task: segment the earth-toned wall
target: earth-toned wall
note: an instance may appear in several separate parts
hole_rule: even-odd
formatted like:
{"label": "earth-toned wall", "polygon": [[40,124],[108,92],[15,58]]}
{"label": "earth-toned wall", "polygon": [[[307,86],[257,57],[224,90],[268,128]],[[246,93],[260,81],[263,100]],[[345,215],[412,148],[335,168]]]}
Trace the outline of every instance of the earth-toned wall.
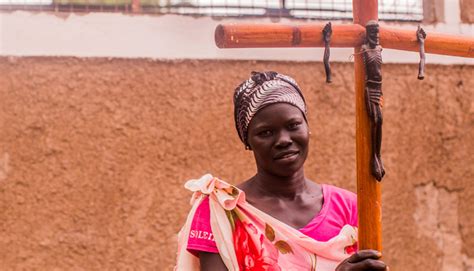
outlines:
{"label": "earth-toned wall", "polygon": [[[323,63],[227,61],[158,61],[142,59],[14,58],[1,57],[0,62],[0,265],[2,270],[171,270],[174,261],[176,235],[186,216],[190,194],[182,188],[185,181],[209,172],[235,184],[251,176],[255,169],[251,152],[245,151],[236,134],[233,122],[232,94],[234,87],[247,77],[251,70],[275,70],[293,76],[304,90],[309,106],[309,120],[312,133],[311,151],[306,166],[307,175],[314,180],[355,190],[355,126],[352,64],[333,63],[333,84],[324,84]],[[387,65],[383,66],[385,102],[383,155],[388,176],[383,180],[383,201],[384,255],[392,270],[474,270],[474,154],[474,66],[427,66],[425,81],[416,80],[417,65]]]}
{"label": "earth-toned wall", "polygon": [[474,23],[474,0],[459,0],[460,2],[461,17],[461,21],[464,23]]}

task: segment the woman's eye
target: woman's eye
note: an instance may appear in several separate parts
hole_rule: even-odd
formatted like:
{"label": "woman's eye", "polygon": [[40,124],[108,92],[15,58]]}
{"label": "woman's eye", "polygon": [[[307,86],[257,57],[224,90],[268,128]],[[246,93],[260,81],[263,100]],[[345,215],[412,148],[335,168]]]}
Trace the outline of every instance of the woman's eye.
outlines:
{"label": "woman's eye", "polygon": [[265,137],[271,136],[272,134],[273,133],[269,130],[264,130],[266,131],[262,131],[258,133],[258,136]]}
{"label": "woman's eye", "polygon": [[302,123],[292,123],[289,125],[289,129],[293,130],[298,129],[301,124]]}

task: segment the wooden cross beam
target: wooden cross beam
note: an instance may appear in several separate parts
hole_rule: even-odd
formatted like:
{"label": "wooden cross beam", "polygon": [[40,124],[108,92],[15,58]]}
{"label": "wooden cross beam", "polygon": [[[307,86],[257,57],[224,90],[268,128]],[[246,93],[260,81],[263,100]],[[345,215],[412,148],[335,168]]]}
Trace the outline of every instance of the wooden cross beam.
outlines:
{"label": "wooden cross beam", "polygon": [[[216,45],[220,48],[278,48],[301,47],[324,47],[322,32],[325,24],[298,25],[252,24],[236,24],[234,25],[220,25],[216,28],[215,35]],[[474,57],[474,38],[435,33],[429,33],[425,41],[425,49],[427,53],[466,57]],[[419,48],[416,36],[416,30],[397,29],[392,27],[380,26],[380,43],[383,48],[411,51],[418,52]],[[364,43],[365,35],[365,27],[357,24],[336,24],[332,26],[331,47],[341,48],[348,47],[356,47],[360,46]]]}
{"label": "wooden cross beam", "polygon": [[[381,207],[381,184],[371,175],[369,163],[371,158],[371,139],[369,118],[366,110],[364,89],[366,77],[362,55],[359,53],[362,45],[365,41],[365,26],[369,20],[378,20],[378,0],[353,0],[353,24],[341,24],[332,26],[331,47],[354,47],[354,54],[356,111],[356,150],[357,172],[357,188],[359,219],[359,248],[382,250]],[[321,24],[303,25],[249,24],[229,24],[216,27],[215,36],[216,45],[220,48],[308,47],[324,47],[322,31],[325,25]],[[474,58],[474,37],[466,37],[432,33],[428,33],[425,42],[425,52],[430,53]],[[412,31],[380,26],[380,45],[384,48],[412,51],[419,51],[419,44],[417,39],[416,30]]]}

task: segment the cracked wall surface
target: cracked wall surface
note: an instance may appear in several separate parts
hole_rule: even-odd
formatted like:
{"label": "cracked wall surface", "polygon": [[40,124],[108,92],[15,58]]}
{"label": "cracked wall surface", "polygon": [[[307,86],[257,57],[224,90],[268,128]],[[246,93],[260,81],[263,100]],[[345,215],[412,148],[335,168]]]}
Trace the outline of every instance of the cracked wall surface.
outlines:
{"label": "cracked wall surface", "polygon": [[464,23],[474,23],[474,1],[472,0],[458,0],[460,1],[461,21]]}
{"label": "cracked wall surface", "polygon": [[[217,61],[159,61],[144,59],[68,58],[0,58],[0,270],[39,270],[171,270],[174,261],[176,235],[186,216],[190,194],[182,188],[185,181],[209,172],[235,184],[252,175],[255,169],[251,152],[245,151],[236,134],[232,114],[232,90],[253,70],[274,70],[291,75],[298,81],[306,96],[312,133],[310,152],[305,171],[313,180],[355,190],[355,138],[353,74],[352,64],[333,63],[333,84],[325,84],[323,64],[313,62]],[[382,152],[387,173],[383,183],[383,202],[384,258],[394,270],[472,270],[474,255],[474,167],[474,66],[449,66],[427,65],[425,81],[416,80],[417,65],[384,64],[383,68],[384,84],[384,134]]]}
{"label": "cracked wall surface", "polygon": [[461,226],[459,222],[459,215],[458,211],[459,201],[459,194],[463,189],[456,189],[452,190],[445,187],[438,187],[434,182],[427,183],[416,186],[415,191],[417,202],[417,206],[414,214],[414,218],[418,234],[435,240],[436,248],[440,250],[441,256],[436,259],[441,271],[460,270],[474,270],[474,259],[463,253],[463,243],[461,233]]}

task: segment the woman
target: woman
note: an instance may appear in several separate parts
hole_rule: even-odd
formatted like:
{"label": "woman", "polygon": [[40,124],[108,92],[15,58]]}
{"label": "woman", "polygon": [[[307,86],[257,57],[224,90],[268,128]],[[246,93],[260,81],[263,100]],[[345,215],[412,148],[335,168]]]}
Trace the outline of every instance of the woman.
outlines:
{"label": "woman", "polygon": [[303,165],[307,157],[310,136],[306,116],[306,106],[303,95],[295,81],[290,77],[274,72],[252,72],[251,78],[243,83],[235,90],[234,101],[235,110],[234,115],[238,134],[246,149],[253,151],[258,172],[251,178],[235,187],[209,175],[197,180],[191,180],[185,186],[193,192],[193,207],[180,234],[177,270],[199,269],[204,270],[386,270],[389,268],[380,260],[380,253],[372,250],[365,250],[354,253],[356,249],[357,204],[355,195],[348,191],[328,185],[321,185],[309,180],[305,177]]}

